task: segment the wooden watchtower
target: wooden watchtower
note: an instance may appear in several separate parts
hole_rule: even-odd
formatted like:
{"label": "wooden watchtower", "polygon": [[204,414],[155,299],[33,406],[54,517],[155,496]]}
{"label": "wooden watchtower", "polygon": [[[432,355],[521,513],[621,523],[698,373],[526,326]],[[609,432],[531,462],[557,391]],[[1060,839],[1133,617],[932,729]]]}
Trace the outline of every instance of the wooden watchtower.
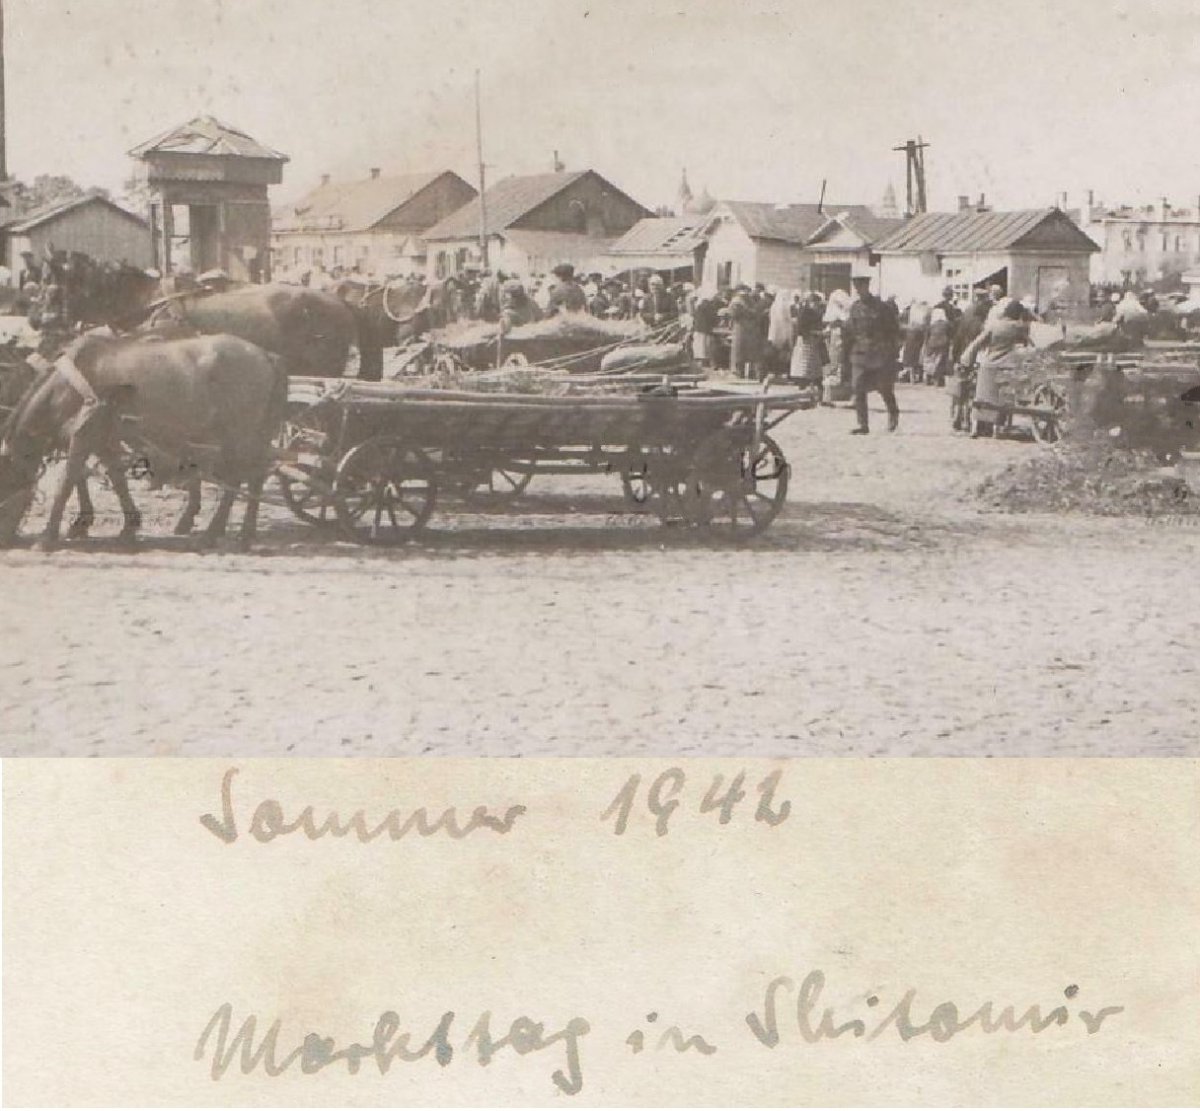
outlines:
{"label": "wooden watchtower", "polygon": [[155,264],[164,275],[186,268],[196,275],[219,267],[237,282],[264,282],[270,279],[271,217],[267,186],[280,183],[287,156],[210,116],[202,116],[174,128],[130,150],[130,156],[141,163],[152,198],[149,215],[155,243]]}

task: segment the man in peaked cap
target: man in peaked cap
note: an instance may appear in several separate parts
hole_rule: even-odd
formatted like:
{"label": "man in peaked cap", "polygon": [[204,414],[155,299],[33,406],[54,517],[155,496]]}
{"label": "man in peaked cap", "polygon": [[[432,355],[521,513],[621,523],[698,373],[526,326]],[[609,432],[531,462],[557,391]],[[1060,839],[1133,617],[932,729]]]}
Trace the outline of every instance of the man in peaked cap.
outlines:
{"label": "man in peaked cap", "polygon": [[872,390],[880,393],[888,413],[890,432],[898,427],[899,411],[894,388],[899,341],[899,324],[897,316],[871,291],[872,272],[870,268],[856,264],[851,276],[856,299],[852,304],[843,330],[842,363],[849,366],[858,426],[851,430],[852,434],[863,435],[869,433],[869,413],[867,396]]}

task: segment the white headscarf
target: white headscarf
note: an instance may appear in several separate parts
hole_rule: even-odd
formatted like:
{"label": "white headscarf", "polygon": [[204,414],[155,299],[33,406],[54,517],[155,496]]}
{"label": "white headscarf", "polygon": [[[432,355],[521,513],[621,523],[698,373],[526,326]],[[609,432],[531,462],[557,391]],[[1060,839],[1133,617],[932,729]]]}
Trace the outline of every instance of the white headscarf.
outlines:
{"label": "white headscarf", "polygon": [[771,305],[769,313],[768,341],[778,347],[790,346],[794,341],[794,328],[790,310],[794,290],[776,290],[774,300]]}
{"label": "white headscarf", "polygon": [[830,293],[823,319],[826,324],[844,322],[848,316],[850,304],[850,296],[845,290],[836,289]]}

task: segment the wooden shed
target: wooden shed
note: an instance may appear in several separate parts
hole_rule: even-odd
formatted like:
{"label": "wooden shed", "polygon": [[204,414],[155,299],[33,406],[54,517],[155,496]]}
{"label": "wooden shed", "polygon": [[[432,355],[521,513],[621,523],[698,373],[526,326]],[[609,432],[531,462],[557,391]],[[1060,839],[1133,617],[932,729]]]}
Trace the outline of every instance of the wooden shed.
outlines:
{"label": "wooden shed", "polygon": [[116,263],[124,262],[145,268],[153,265],[154,257],[152,233],[148,222],[100,195],[92,194],[48,205],[23,215],[5,228],[11,263],[15,267],[22,254],[28,250],[39,260],[50,250],[80,251],[98,260]]}
{"label": "wooden shed", "polygon": [[155,263],[166,274],[185,266],[197,274],[220,267],[235,281],[267,281],[270,277],[271,214],[267,186],[280,183],[287,156],[264,145],[243,132],[204,115],[172,129],[132,149],[129,155],[142,164],[154,201],[151,206],[151,224],[156,248]]}

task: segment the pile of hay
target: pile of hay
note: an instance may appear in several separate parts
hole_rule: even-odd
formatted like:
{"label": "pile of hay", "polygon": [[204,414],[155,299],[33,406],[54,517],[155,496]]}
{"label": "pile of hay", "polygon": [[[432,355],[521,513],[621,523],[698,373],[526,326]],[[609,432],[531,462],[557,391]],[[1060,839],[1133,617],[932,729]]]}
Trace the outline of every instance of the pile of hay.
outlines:
{"label": "pile of hay", "polygon": [[1004,512],[1065,512],[1108,517],[1119,516],[1200,515],[1200,496],[1192,493],[1185,479],[1173,467],[1163,468],[1152,451],[1118,447],[1099,439],[1080,443],[1063,443],[1021,462],[1009,465],[1004,471],[983,481],[973,492],[987,507]]}
{"label": "pile of hay", "polygon": [[[515,327],[505,335],[505,342],[518,342],[532,340],[564,340],[579,341],[579,348],[615,343],[644,333],[645,325],[639,320],[611,320],[594,317],[584,313],[561,313],[543,320]],[[466,349],[494,343],[500,334],[498,323],[482,321],[459,322],[433,334],[437,342],[454,349]]]}

